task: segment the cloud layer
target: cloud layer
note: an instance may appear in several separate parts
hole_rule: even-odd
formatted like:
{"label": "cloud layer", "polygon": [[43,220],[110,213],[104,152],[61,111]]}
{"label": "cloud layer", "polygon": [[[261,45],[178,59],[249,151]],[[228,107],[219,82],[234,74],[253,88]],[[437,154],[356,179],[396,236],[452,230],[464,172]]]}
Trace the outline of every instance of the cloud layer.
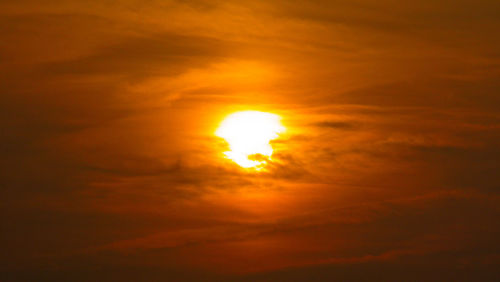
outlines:
{"label": "cloud layer", "polygon": [[[495,1],[414,2],[382,1],[135,1],[63,1],[43,3],[24,1],[0,2],[0,153],[2,280],[213,280],[272,281],[349,280],[498,280],[500,177],[500,77],[499,4]],[[227,145],[213,134],[223,116],[238,110],[260,110],[281,114],[288,133],[272,143],[275,152],[266,172],[248,173],[222,157]]]}

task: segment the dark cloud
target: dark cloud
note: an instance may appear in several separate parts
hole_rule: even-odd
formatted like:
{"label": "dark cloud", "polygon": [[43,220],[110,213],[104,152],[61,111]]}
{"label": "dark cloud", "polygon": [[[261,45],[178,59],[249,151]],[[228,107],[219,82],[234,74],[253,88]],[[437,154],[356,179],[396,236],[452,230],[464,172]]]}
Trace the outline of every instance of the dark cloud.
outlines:
{"label": "dark cloud", "polygon": [[315,124],[316,126],[326,128],[342,130],[349,130],[356,129],[359,125],[355,123],[352,123],[344,121],[322,121],[324,122],[319,122]]}
{"label": "dark cloud", "polygon": [[120,44],[108,46],[89,56],[66,62],[53,63],[41,69],[42,72],[47,72],[57,74],[76,75],[100,75],[104,74],[119,75],[144,76],[148,76],[161,74],[166,75],[173,75],[181,73],[190,68],[194,68],[201,67],[228,55],[230,48],[223,41],[211,38],[196,36],[190,36],[171,34],[161,34],[147,37],[131,38]]}

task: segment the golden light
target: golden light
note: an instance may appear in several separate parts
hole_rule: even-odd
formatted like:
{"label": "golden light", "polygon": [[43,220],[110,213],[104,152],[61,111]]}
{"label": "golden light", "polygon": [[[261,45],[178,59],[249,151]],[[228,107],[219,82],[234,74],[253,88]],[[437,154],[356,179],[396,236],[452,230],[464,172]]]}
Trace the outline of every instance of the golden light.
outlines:
{"label": "golden light", "polygon": [[223,138],[229,143],[230,151],[224,152],[227,157],[242,167],[247,168],[260,168],[270,159],[273,152],[270,141],[278,138],[279,134],[285,131],[285,127],[281,123],[279,115],[257,111],[243,111],[231,114],[221,123],[215,134],[219,137]]}

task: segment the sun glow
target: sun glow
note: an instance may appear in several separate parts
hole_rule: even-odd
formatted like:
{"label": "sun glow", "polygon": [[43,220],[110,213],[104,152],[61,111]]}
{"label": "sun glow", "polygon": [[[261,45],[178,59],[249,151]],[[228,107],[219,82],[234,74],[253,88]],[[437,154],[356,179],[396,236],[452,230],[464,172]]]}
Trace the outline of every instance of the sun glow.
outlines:
{"label": "sun glow", "polygon": [[219,137],[223,138],[229,143],[230,151],[224,152],[227,157],[242,167],[247,168],[260,168],[270,159],[273,152],[270,141],[278,138],[279,134],[285,131],[285,127],[280,123],[280,116],[269,113],[257,111],[242,111],[229,115],[220,125],[215,134]]}

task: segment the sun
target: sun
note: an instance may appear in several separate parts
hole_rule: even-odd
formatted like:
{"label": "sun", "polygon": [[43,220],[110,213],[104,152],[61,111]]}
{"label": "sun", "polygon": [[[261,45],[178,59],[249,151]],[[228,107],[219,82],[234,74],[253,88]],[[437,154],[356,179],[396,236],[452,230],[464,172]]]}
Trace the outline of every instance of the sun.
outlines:
{"label": "sun", "polygon": [[279,134],[285,131],[285,127],[281,123],[281,117],[275,114],[257,111],[242,111],[231,114],[224,119],[214,134],[226,140],[229,145],[230,151],[224,152],[225,156],[244,168],[261,168],[271,157],[273,150],[270,141],[279,137]]}

